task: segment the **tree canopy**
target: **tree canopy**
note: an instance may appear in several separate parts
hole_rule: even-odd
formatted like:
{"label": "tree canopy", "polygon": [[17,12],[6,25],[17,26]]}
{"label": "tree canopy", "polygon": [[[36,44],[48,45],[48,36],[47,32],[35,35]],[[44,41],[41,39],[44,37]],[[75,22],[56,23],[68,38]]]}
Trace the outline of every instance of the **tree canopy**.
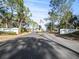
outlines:
{"label": "tree canopy", "polygon": [[[1,27],[5,27],[6,24],[6,27],[11,27],[11,25],[13,26],[12,23],[14,24],[14,23],[18,23],[16,24],[17,27],[21,27],[21,24],[22,22],[27,22],[28,19],[30,20],[30,16],[33,16],[31,14],[29,8],[24,5],[24,1],[23,0],[0,0],[0,20],[2,20],[1,24],[3,24],[4,23],[4,26]],[[18,24],[18,26],[17,25]],[[11,23],[11,24],[10,24]],[[10,25],[10,26],[9,25]]]}

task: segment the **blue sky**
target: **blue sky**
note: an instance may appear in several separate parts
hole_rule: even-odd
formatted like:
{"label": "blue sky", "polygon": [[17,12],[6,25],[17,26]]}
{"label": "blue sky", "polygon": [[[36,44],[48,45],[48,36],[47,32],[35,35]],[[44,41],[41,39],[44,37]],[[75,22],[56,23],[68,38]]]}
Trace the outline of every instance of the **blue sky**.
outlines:
{"label": "blue sky", "polygon": [[76,0],[73,5],[72,8],[74,14],[79,15],[79,0]]}
{"label": "blue sky", "polygon": [[[32,18],[35,19],[41,19],[49,17],[48,16],[48,12],[50,9],[49,4],[50,0],[24,0],[25,6],[26,4],[27,8],[28,6],[32,14]],[[72,9],[74,12],[72,13],[77,14],[79,14],[79,0],[76,0],[76,2],[74,2]]]}
{"label": "blue sky", "polygon": [[[43,18],[47,18],[48,16],[48,12],[50,9],[49,4],[50,0],[24,0],[25,6],[26,4],[27,8],[28,6],[32,14],[32,17],[31,18],[39,24],[40,24],[40,20],[41,18],[43,22],[42,25],[44,28],[45,26],[43,25],[47,22],[44,20],[43,19]],[[79,12],[79,0],[76,0],[76,3],[75,1],[72,7],[73,14],[77,14],[78,16]]]}
{"label": "blue sky", "polygon": [[[50,0],[24,0],[25,6],[26,4],[27,8],[28,6],[32,14],[32,17],[31,18],[40,25],[41,25],[42,25],[42,28],[45,29],[44,23],[45,24],[46,23],[45,19],[44,21],[43,18],[47,18],[48,16],[48,11],[50,10],[49,3]],[[42,23],[40,24],[40,18],[42,21]]]}
{"label": "blue sky", "polygon": [[26,6],[28,6],[31,11],[32,15],[32,18],[35,19],[41,19],[47,17],[48,17],[49,5],[49,0],[24,0]]}

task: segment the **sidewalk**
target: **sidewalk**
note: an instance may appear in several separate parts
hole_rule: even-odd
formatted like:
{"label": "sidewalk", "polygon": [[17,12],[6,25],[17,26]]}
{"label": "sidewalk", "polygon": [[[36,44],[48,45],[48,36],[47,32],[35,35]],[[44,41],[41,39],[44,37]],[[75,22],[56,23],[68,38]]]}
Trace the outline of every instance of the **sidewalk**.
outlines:
{"label": "sidewalk", "polygon": [[64,39],[59,37],[57,37],[53,34],[52,34],[46,33],[48,34],[43,34],[50,39],[51,39],[56,42],[59,43],[59,44],[64,46],[78,53],[79,53],[79,42],[71,40]]}
{"label": "sidewalk", "polygon": [[5,35],[0,36],[0,42],[3,42],[9,40],[13,40],[14,38],[21,37],[21,36],[30,34],[31,32],[26,33],[28,32],[26,32],[21,34],[15,35],[7,35],[3,36]]}

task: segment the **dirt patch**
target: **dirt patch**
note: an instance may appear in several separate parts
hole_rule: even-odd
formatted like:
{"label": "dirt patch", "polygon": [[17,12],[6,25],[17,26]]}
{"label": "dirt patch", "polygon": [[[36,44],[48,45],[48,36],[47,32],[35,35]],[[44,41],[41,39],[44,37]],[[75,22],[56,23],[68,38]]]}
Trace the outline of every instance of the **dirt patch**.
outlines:
{"label": "dirt patch", "polygon": [[18,35],[1,35],[0,37],[0,41],[4,41],[9,40],[16,37]]}
{"label": "dirt patch", "polygon": [[13,40],[13,38],[14,38],[25,35],[29,34],[31,32],[26,32],[21,34],[15,35],[0,35],[0,42],[6,41],[9,40]]}

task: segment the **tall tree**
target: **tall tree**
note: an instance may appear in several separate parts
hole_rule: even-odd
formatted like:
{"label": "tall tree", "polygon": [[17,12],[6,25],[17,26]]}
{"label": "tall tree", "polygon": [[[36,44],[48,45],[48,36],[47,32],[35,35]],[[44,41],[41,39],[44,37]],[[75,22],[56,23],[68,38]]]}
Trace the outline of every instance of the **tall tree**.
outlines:
{"label": "tall tree", "polygon": [[[21,23],[27,20],[26,19],[29,19],[30,16],[31,16],[31,14],[29,8],[28,8],[24,6],[24,1],[23,0],[0,0],[0,17],[2,18],[3,23],[6,23],[6,27],[8,27],[8,23],[10,25],[10,22],[12,24],[13,22],[15,22],[15,19],[17,19],[18,21],[17,21],[17,24],[19,24],[19,28],[21,28]],[[16,15],[16,16],[15,16]],[[6,22],[7,22],[7,23]]]}
{"label": "tall tree", "polygon": [[70,25],[74,26],[73,27],[73,28],[77,29],[75,28],[79,27],[79,21],[78,16],[74,15],[73,16],[69,21]]}
{"label": "tall tree", "polygon": [[[50,1],[50,7],[51,7],[50,13],[49,14],[51,18],[54,19],[55,13],[57,16],[55,18],[57,18],[57,20],[64,21],[68,18],[62,20],[63,17],[64,16],[66,17],[67,16],[68,17],[67,15],[70,15],[68,14],[66,15],[66,13],[68,13],[68,11],[71,11],[71,7],[73,3],[75,0],[52,0]],[[60,27],[61,25],[59,24],[59,30],[60,30]],[[59,22],[60,24],[61,22]],[[69,17],[71,17],[69,16]],[[66,21],[67,22],[67,21]],[[66,23],[67,24],[67,23]]]}
{"label": "tall tree", "polygon": [[0,13],[2,15],[0,15],[2,18],[2,22],[5,23],[6,29],[8,27],[8,23],[10,19],[9,20],[10,14],[8,11],[8,8],[6,4],[7,0],[1,0]]}
{"label": "tall tree", "polygon": [[17,0],[17,5],[18,9],[17,7],[17,12],[19,24],[19,30],[20,28],[19,33],[21,30],[22,25],[21,27],[21,25],[24,20],[25,22],[27,18],[28,19],[30,17],[30,13],[29,15],[30,11],[28,7],[27,9],[24,5],[24,4],[23,0]]}
{"label": "tall tree", "polygon": [[69,21],[73,16],[72,12],[70,11],[66,11],[66,12],[62,17],[60,24],[60,27],[63,28],[71,28],[72,25],[69,23]]}

